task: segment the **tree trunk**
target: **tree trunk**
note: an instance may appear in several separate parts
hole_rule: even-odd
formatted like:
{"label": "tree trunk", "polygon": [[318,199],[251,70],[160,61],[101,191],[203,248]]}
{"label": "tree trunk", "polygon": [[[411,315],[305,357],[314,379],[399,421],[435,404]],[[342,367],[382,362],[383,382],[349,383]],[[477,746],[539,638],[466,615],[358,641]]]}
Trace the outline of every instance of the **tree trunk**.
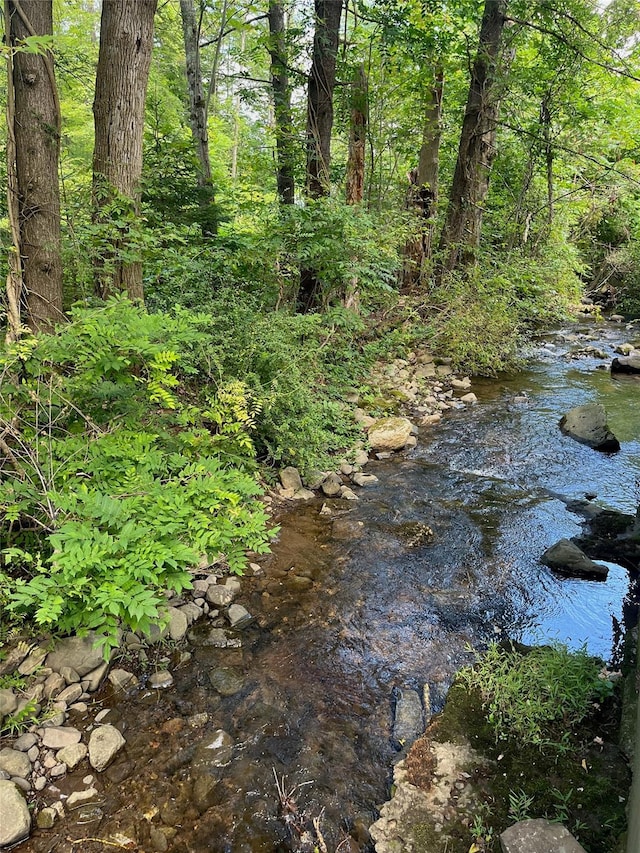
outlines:
{"label": "tree trunk", "polygon": [[130,257],[135,251],[129,228],[139,213],[140,181],[142,169],[144,110],[153,38],[153,23],[157,0],[103,0],[101,22],[99,53],[94,104],[95,140],[93,163],[93,189],[94,221],[110,225],[119,235],[110,239],[103,257],[98,259],[95,272],[95,287],[97,295],[104,299],[114,292],[126,292],[131,299],[143,300],[142,263]]}
{"label": "tree trunk", "polygon": [[185,51],[185,62],[189,103],[189,123],[196,154],[198,167],[197,176],[197,185],[199,190],[200,222],[203,236],[213,236],[216,232],[216,218],[213,211],[214,195],[211,174],[207,119],[207,104],[204,93],[200,56],[200,24],[196,18],[194,0],[180,0],[180,5]]}
{"label": "tree trunk", "polygon": [[343,0],[315,0],[315,28],[312,65],[309,77],[307,119],[307,191],[310,197],[319,198],[329,193],[330,177],[330,146],[333,121],[333,96],[336,74],[336,61]]}
{"label": "tree trunk", "polygon": [[346,184],[346,200],[348,205],[358,204],[362,202],[364,194],[365,163],[365,149],[367,134],[368,96],[368,81],[362,64],[357,72],[351,88],[351,109],[349,143]]}
{"label": "tree trunk", "polygon": [[495,140],[499,103],[496,78],[507,0],[486,0],[480,32],[478,52],[474,62],[460,141],[457,161],[440,246],[442,253],[442,271],[453,271],[457,266],[473,262],[479,246],[484,205],[488,192],[491,168],[495,153]]}
{"label": "tree trunk", "polygon": [[[29,53],[17,50],[10,61],[10,77],[8,89],[8,137],[9,209],[14,247],[10,261],[8,299],[10,323],[18,327],[10,330],[9,338],[18,336],[20,304],[26,302],[28,325],[36,332],[49,330],[62,319],[62,269],[60,251],[60,208],[58,171],[60,140],[60,112],[51,51]],[[5,5],[11,46],[15,47],[26,37],[53,34],[52,0],[8,0]]]}
{"label": "tree trunk", "polygon": [[269,52],[271,59],[271,77],[274,111],[277,161],[277,185],[278,195],[282,204],[292,205],[295,199],[293,136],[291,108],[291,93],[288,76],[288,53],[287,48],[284,4],[276,0],[271,0],[268,13],[270,38],[269,43]]}
{"label": "tree trunk", "polygon": [[[306,132],[307,148],[306,189],[309,198],[316,199],[328,195],[330,190],[330,147],[333,122],[333,96],[336,74],[336,61],[343,0],[315,0],[315,27],[312,64],[308,82],[307,127]],[[301,269],[297,305],[298,312],[305,313],[318,309],[322,303],[321,283],[313,269]]]}
{"label": "tree trunk", "polygon": [[420,282],[426,261],[431,257],[436,208],[438,199],[439,171],[439,155],[442,131],[442,110],[444,75],[442,68],[436,68],[432,84],[428,89],[422,145],[420,150],[418,167],[409,173],[409,189],[407,197],[407,207],[415,212],[417,220],[417,235],[406,244],[403,271],[403,286],[410,288]]}

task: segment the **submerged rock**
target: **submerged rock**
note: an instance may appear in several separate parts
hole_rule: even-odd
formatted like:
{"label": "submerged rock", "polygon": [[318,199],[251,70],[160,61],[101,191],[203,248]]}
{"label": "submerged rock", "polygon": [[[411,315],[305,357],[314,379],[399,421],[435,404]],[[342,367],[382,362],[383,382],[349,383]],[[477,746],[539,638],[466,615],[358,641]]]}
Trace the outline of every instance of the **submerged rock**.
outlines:
{"label": "submerged rock", "polygon": [[619,441],[608,428],[605,408],[600,404],[594,402],[573,408],[560,419],[560,427],[563,433],[581,443],[603,452],[617,452],[620,448]]}
{"label": "submerged rock", "polygon": [[608,567],[596,563],[592,560],[576,545],[568,539],[562,539],[545,551],[541,558],[544,564],[557,571],[567,575],[597,579],[606,580],[608,573]]}
{"label": "submerged rock", "polygon": [[558,853],[585,853],[584,849],[563,825],[556,823],[552,823],[544,819],[529,819],[517,823],[510,827],[501,834],[500,838],[502,853],[549,853],[549,851],[558,851]]}
{"label": "submerged rock", "polygon": [[398,689],[394,719],[393,736],[395,741],[403,748],[407,748],[424,733],[424,714],[421,699],[417,691],[409,689]]}

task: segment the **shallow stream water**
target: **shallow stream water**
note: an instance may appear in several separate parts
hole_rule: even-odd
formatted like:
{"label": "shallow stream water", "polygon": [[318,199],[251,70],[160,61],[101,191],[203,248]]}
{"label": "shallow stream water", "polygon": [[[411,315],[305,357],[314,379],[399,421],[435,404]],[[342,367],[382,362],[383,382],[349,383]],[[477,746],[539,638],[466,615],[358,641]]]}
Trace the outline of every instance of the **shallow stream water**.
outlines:
{"label": "shallow stream water", "polygon": [[[257,619],[239,635],[238,649],[194,648],[192,661],[174,670],[175,686],[164,693],[141,688],[124,699],[104,696],[127,740],[127,751],[105,774],[100,812],[71,819],[58,833],[61,850],[69,837],[109,838],[118,831],[148,850],[158,846],[158,835],[149,832],[160,816],[170,851],[257,853],[286,850],[287,831],[278,816],[277,776],[308,816],[323,814],[322,827],[330,851],[350,832],[351,841],[340,850],[367,851],[366,830],[388,794],[391,766],[398,751],[391,738],[395,690],[428,684],[437,710],[457,669],[491,638],[512,637],[529,643],[553,639],[612,659],[624,616],[630,619],[637,593],[626,570],[612,563],[606,583],[558,578],[539,562],[542,551],[559,539],[579,533],[581,518],[567,510],[564,500],[595,494],[600,505],[635,513],[640,473],[640,378],[613,378],[596,358],[566,359],[565,353],[577,347],[557,334],[535,348],[530,369],[514,378],[473,383],[480,405],[449,412],[438,427],[423,430],[416,451],[367,466],[380,482],[360,491],[360,502],[328,501],[332,515],[319,515],[323,500],[312,500],[287,517],[262,576],[244,579],[241,601]],[[616,455],[601,454],[562,435],[557,422],[570,407],[592,400],[602,401],[623,448]],[[234,741],[227,767],[209,770],[211,781],[194,799],[194,776],[199,743],[216,728],[226,731]],[[587,331],[608,354],[626,334],[620,326],[587,324],[564,330],[568,336]],[[219,667],[233,667],[243,678],[241,691],[225,698],[212,689],[209,674]],[[51,834],[37,833],[21,850],[51,851]],[[210,715],[205,729],[191,729],[185,720],[202,711]],[[73,773],[59,787],[70,790],[79,784]]]}

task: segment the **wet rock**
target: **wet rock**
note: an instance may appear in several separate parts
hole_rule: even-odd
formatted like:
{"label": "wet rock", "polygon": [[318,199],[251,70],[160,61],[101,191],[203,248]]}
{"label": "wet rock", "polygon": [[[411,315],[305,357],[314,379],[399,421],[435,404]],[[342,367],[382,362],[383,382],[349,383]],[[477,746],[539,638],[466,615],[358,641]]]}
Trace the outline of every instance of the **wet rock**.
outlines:
{"label": "wet rock", "polygon": [[359,500],[359,498],[354,491],[346,486],[342,486],[340,490],[340,497],[345,500],[355,501]]}
{"label": "wet rock", "polygon": [[47,748],[57,750],[72,745],[77,744],[81,738],[81,732],[75,728],[71,727],[52,726],[40,729],[39,732],[42,738],[42,745]]}
{"label": "wet rock", "polygon": [[82,807],[95,800],[99,795],[98,791],[95,788],[91,787],[83,791],[76,791],[70,794],[66,802],[67,809],[71,811]]}
{"label": "wet rock", "polygon": [[169,843],[167,838],[160,828],[153,825],[151,825],[149,829],[149,838],[152,848],[159,853],[165,853],[168,849]]}
{"label": "wet rock", "polygon": [[370,445],[373,450],[382,451],[390,451],[399,450],[405,447],[412,434],[413,426],[411,422],[406,418],[401,417],[379,418],[369,430],[368,435]]}
{"label": "wet rock", "polygon": [[328,497],[336,496],[339,495],[342,487],[342,481],[339,475],[334,472],[332,472],[323,480],[321,488],[323,493]]}
{"label": "wet rock", "polygon": [[18,707],[18,699],[11,689],[5,688],[7,689],[0,689],[0,720],[5,716],[11,715]]}
{"label": "wet rock", "polygon": [[421,699],[417,691],[403,688],[397,690],[393,732],[394,739],[402,748],[407,748],[424,733],[424,717]]}
{"label": "wet rock", "polygon": [[189,640],[191,644],[197,647],[203,647],[226,648],[234,644],[232,640],[224,629],[207,624],[202,626],[198,626],[189,632]]}
{"label": "wet rock", "polygon": [[353,482],[357,485],[362,487],[366,486],[371,485],[379,481],[375,475],[362,473],[359,472],[354,474],[351,478]]}
{"label": "wet rock", "polygon": [[604,406],[597,403],[589,403],[573,408],[560,419],[560,428],[564,434],[599,451],[606,452],[616,452],[621,448],[618,441],[608,428]]}
{"label": "wet rock", "polygon": [[23,752],[9,748],[4,748],[0,750],[0,768],[13,777],[27,777],[31,771],[31,763],[28,756]]}
{"label": "wet rock", "polygon": [[24,797],[18,787],[13,782],[1,780],[0,785],[0,814],[3,818],[0,822],[0,847],[10,846],[27,837],[31,828],[31,816]]}
{"label": "wet rock", "polygon": [[608,573],[608,567],[595,563],[576,545],[568,539],[562,539],[544,552],[541,558],[543,563],[556,571],[572,576],[606,580]]}
{"label": "wet rock", "polygon": [[209,773],[215,774],[218,768],[224,767],[230,763],[234,744],[233,738],[221,728],[211,733],[211,735],[203,739],[197,747],[191,765],[191,771],[194,778]]}
{"label": "wet rock", "polygon": [[291,489],[295,492],[298,490],[303,488],[302,480],[299,472],[297,468],[289,466],[279,471],[279,478],[284,489]]}
{"label": "wet rock", "polygon": [[88,751],[86,744],[78,743],[66,747],[58,751],[56,755],[56,760],[63,763],[69,770],[74,770],[87,755]]}
{"label": "wet rock", "polygon": [[233,604],[228,608],[227,617],[232,628],[239,628],[249,623],[253,618],[249,612],[242,606],[237,604]]}
{"label": "wet rock", "polygon": [[149,678],[149,687],[158,690],[167,689],[173,686],[174,682],[174,679],[172,675],[169,671],[164,670],[153,673]]}
{"label": "wet rock", "polygon": [[477,396],[473,392],[469,392],[460,398],[461,402],[468,406],[475,405],[478,401]]}
{"label": "wet rock", "polygon": [[91,632],[83,637],[72,637],[63,639],[58,642],[55,649],[47,655],[46,665],[55,671],[61,672],[61,667],[71,667],[82,678],[103,664],[104,660],[102,648],[96,648],[97,635]]}
{"label": "wet rock", "polygon": [[216,796],[216,790],[219,784],[219,780],[209,774],[204,774],[197,777],[194,781],[192,798],[194,804],[200,813],[202,814],[214,805],[219,797]]}
{"label": "wet rock", "polygon": [[611,374],[619,374],[636,375],[640,374],[640,352],[635,352],[625,356],[616,357],[612,360],[611,369]]}
{"label": "wet rock", "polygon": [[45,807],[36,815],[36,824],[39,829],[47,830],[53,827],[57,818],[57,813],[52,807]]}
{"label": "wet rock", "polygon": [[242,690],[245,680],[241,671],[233,667],[220,667],[209,672],[209,679],[212,686],[217,692],[224,696],[230,696],[234,695]]}
{"label": "wet rock", "polygon": [[500,839],[502,853],[549,853],[553,851],[560,853],[585,853],[584,849],[563,825],[556,823],[551,823],[544,819],[531,819],[516,823],[501,834]]}
{"label": "wet rock", "polygon": [[125,740],[120,732],[114,727],[108,724],[100,726],[92,731],[89,742],[89,761],[92,767],[99,772],[103,771],[109,764],[117,754],[125,746]]}

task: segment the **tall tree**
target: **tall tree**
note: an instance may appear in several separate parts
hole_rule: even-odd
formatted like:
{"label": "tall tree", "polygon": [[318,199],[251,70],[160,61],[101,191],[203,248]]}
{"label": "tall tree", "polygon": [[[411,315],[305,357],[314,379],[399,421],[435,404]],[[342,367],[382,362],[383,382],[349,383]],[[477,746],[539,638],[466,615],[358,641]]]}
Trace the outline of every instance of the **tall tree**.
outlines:
{"label": "tall tree", "polygon": [[271,60],[271,81],[274,111],[277,161],[277,185],[279,198],[283,204],[293,204],[295,199],[294,167],[295,159],[293,148],[293,132],[291,106],[291,93],[288,75],[288,55],[286,37],[285,4],[279,0],[270,0],[268,16],[269,28],[269,52]]}
{"label": "tall tree", "polygon": [[180,5],[185,51],[187,85],[189,101],[189,123],[196,153],[198,167],[197,176],[197,183],[199,191],[201,214],[200,220],[203,236],[214,235],[217,229],[212,206],[214,199],[209,151],[207,103],[204,93],[201,67],[200,44],[200,37],[203,8],[197,19],[194,0],[180,0]]}
{"label": "tall tree", "polygon": [[497,84],[497,75],[507,2],[503,0],[485,0],[484,11],[480,29],[479,46],[472,69],[471,79],[460,139],[458,155],[447,211],[440,242],[442,271],[451,271],[458,266],[472,261],[479,246],[484,204],[487,196],[492,163],[495,156],[495,141],[499,104],[499,88]]}
{"label": "tall tree", "polygon": [[[314,200],[328,195],[330,190],[330,154],[334,112],[333,97],[336,79],[336,65],[343,0],[315,0],[315,26],[312,61],[308,83],[306,139],[307,143],[306,192]],[[314,269],[305,268],[301,270],[297,302],[298,310],[303,313],[315,310],[321,306],[321,284]]]}
{"label": "tall tree", "polygon": [[143,299],[142,262],[131,256],[132,250],[130,229],[139,211],[145,100],[152,49],[153,22],[158,0],[103,0],[101,20],[100,43],[94,104],[95,140],[93,163],[93,197],[95,221],[110,224],[114,231],[104,252],[98,260],[95,272],[95,287],[97,295],[104,298],[117,291],[124,291],[133,299]]}
{"label": "tall tree", "polygon": [[346,180],[346,199],[348,204],[358,204],[363,201],[364,193],[365,163],[365,151],[367,132],[368,108],[368,82],[363,63],[357,69],[351,84],[350,103],[350,114],[349,145]]}
{"label": "tall tree", "polygon": [[333,98],[336,77],[336,62],[343,0],[315,0],[315,27],[312,62],[308,85],[307,116],[307,191],[311,198],[319,198],[329,193],[330,147],[334,113]]}
{"label": "tall tree", "polygon": [[[62,269],[60,251],[60,207],[58,170],[60,143],[60,111],[52,56],[49,45],[37,42],[39,37],[51,35],[53,31],[52,1],[47,0],[5,0],[5,15],[10,43],[7,117],[8,121],[8,165],[9,211],[13,242],[8,282],[9,338],[19,335],[21,301],[26,304],[27,323],[35,331],[47,330],[62,319]],[[25,49],[25,39],[32,40],[30,48]]]}

